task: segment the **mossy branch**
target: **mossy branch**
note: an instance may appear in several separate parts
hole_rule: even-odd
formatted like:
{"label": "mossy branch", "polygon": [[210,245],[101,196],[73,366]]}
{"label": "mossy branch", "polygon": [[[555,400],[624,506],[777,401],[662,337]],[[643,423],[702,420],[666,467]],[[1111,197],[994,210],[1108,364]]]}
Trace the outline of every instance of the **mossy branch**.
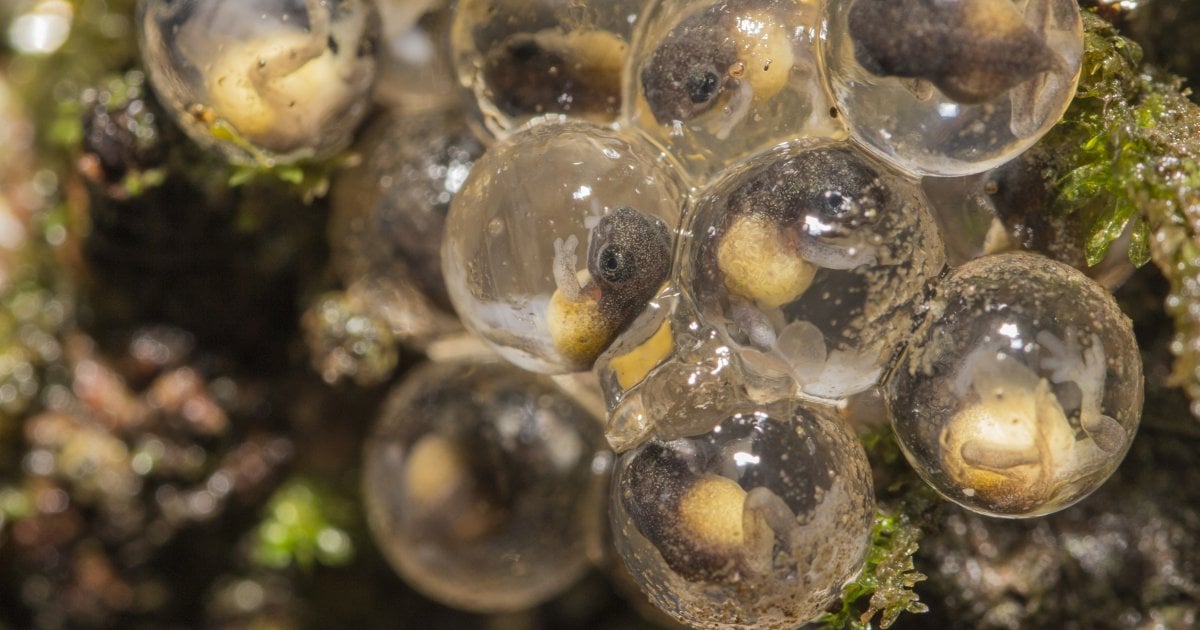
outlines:
{"label": "mossy branch", "polygon": [[[926,579],[925,575],[915,570],[912,557],[917,550],[921,531],[902,510],[880,510],[876,513],[871,542],[864,567],[858,579],[844,588],[841,609],[827,614],[818,621],[828,630],[869,628],[874,617],[880,615],[880,627],[889,628],[902,613],[925,613],[928,609],[913,589],[916,584]],[[868,602],[864,612],[862,607],[864,598]]]}
{"label": "mossy branch", "polygon": [[1189,94],[1179,80],[1141,66],[1141,48],[1099,17],[1085,13],[1085,54],[1078,93],[1065,116],[1040,145],[1055,155],[1056,210],[1068,213],[1082,213],[1090,227],[1084,247],[1090,264],[1098,263],[1121,236],[1130,233],[1129,258],[1137,265],[1152,260],[1170,281],[1171,291],[1166,307],[1177,326],[1172,349],[1177,358],[1172,382],[1185,388],[1191,400],[1200,402],[1200,160],[1200,108],[1188,98]]}

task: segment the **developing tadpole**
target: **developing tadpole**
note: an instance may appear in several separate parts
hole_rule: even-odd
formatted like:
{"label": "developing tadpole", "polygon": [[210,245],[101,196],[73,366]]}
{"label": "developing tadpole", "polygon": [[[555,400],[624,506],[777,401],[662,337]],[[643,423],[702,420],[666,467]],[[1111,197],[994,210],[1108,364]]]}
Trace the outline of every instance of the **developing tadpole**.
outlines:
{"label": "developing tadpole", "polygon": [[656,604],[680,621],[699,628],[739,627],[796,628],[819,614],[861,564],[869,536],[874,496],[866,456],[845,423],[822,408],[803,408],[790,401],[760,406],[734,401],[738,409],[710,432],[681,440],[652,441],[622,455],[613,484],[612,518],[616,545],[632,576]]}
{"label": "developing tadpole", "polygon": [[526,113],[562,112],[605,119],[615,115],[620,103],[620,76],[628,51],[628,43],[615,34],[601,30],[583,30],[567,32],[554,28],[531,33],[517,33],[504,40],[486,54],[483,75],[493,94],[496,105],[508,115],[516,116]]}
{"label": "developing tadpole", "polygon": [[970,260],[941,281],[931,302],[930,315],[916,330],[883,387],[896,436],[914,469],[945,497],[979,513],[1016,519],[1052,513],[1078,502],[1104,482],[1122,460],[1139,424],[1143,394],[1141,365],[1131,325],[1110,294],[1072,267],[1025,252],[1011,252]]}
{"label": "developing tadpole", "polygon": [[335,3],[317,1],[247,0],[235,3],[212,0],[142,0],[138,6],[137,20],[142,57],[152,87],[175,120],[198,144],[218,149],[236,163],[253,163],[327,157],[345,147],[368,110],[369,96],[376,74],[378,23],[374,3],[351,0]]}
{"label": "developing tadpole", "polygon": [[885,360],[912,323],[911,308],[928,278],[939,272],[944,260],[943,247],[923,198],[908,183],[894,176],[887,168],[844,145],[798,145],[769,152],[718,182],[699,200],[689,232],[697,237],[683,271],[703,313],[723,326],[733,344],[746,349],[762,369],[790,373],[809,394],[834,400],[861,391],[877,381]]}
{"label": "developing tadpole", "polygon": [[848,11],[848,26],[857,62],[874,75],[926,80],[957,102],[971,104],[990,101],[1018,85],[1034,79],[1042,73],[1058,70],[1066,65],[1044,37],[1028,25],[1017,5],[1009,0],[964,0],[953,2],[934,0],[855,0]]}
{"label": "developing tadpole", "polygon": [[786,12],[791,8],[791,4],[762,0],[742,0],[719,3],[685,17],[670,31],[642,66],[639,77],[646,101],[656,121],[661,124],[694,119],[724,105],[730,120],[721,127],[728,130],[748,113],[751,102],[767,100],[785,87],[796,60],[792,35],[787,27]]}
{"label": "developing tadpole", "polygon": [[556,348],[559,352],[577,362],[590,365],[612,340],[636,318],[666,280],[671,267],[672,241],[667,227],[659,220],[628,207],[621,207],[602,217],[592,231],[589,241],[586,273],[575,271],[577,241],[573,238],[556,242],[554,272],[558,288],[551,298],[548,311],[548,326]]}

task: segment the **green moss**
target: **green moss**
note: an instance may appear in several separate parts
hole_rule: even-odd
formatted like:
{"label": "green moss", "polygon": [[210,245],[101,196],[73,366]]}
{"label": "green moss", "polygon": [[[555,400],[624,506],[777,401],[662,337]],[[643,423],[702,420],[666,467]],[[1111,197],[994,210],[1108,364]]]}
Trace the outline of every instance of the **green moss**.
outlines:
{"label": "green moss", "polygon": [[228,181],[229,185],[235,187],[263,180],[272,180],[286,184],[307,204],[327,194],[332,177],[337,171],[357,164],[361,158],[357,153],[345,152],[322,160],[304,160],[290,164],[277,164],[265,159],[254,165],[242,166],[233,166]]}
{"label": "green moss", "polygon": [[826,614],[818,621],[829,630],[848,628],[869,628],[874,617],[879,614],[879,626],[889,628],[902,613],[925,613],[929,608],[919,601],[919,596],[913,589],[916,584],[926,579],[925,575],[915,570],[912,558],[918,548],[921,531],[902,510],[881,510],[876,513],[871,542],[864,567],[858,579],[844,588],[841,608],[835,612]]}
{"label": "green moss", "polygon": [[347,527],[352,511],[347,502],[334,492],[310,480],[304,479],[293,479],[277,490],[268,503],[264,517],[256,531],[252,557],[259,566],[278,569],[293,566],[308,569],[314,562],[327,566],[344,566],[353,561],[355,549]]}
{"label": "green moss", "polygon": [[[1138,104],[1136,97],[1140,85],[1138,72],[1142,54],[1139,46],[1117,34],[1113,27],[1094,15],[1085,14],[1085,51],[1079,88],[1069,111],[1041,144],[1058,149],[1055,207],[1060,212],[1081,214],[1089,228],[1084,244],[1088,265],[1096,265],[1103,259],[1112,245],[1134,222],[1134,240],[1139,243],[1147,242],[1149,226],[1139,215],[1138,208],[1128,190],[1129,183],[1142,179],[1141,171],[1154,156],[1155,147],[1142,130],[1156,119],[1153,100]],[[1148,262],[1148,249],[1140,246],[1129,248],[1130,258],[1137,266]]]}
{"label": "green moss", "polygon": [[14,56],[6,69],[9,78],[33,113],[44,158],[54,166],[67,168],[82,137],[82,128],[79,122],[84,93],[89,87],[100,85],[104,76],[133,68],[137,53],[133,22],[134,0],[79,0],[73,2],[74,16],[71,33],[64,45],[53,54],[42,56]]}
{"label": "green moss", "polygon": [[855,580],[843,588],[841,601],[836,609],[817,620],[826,630],[857,629],[871,628],[876,616],[880,627],[889,628],[903,613],[920,614],[929,610],[913,588],[927,577],[915,568],[913,558],[924,530],[943,501],[915,473],[908,464],[890,430],[886,425],[862,436],[864,446],[875,469],[876,493],[880,506],[876,511],[869,547],[862,571]]}

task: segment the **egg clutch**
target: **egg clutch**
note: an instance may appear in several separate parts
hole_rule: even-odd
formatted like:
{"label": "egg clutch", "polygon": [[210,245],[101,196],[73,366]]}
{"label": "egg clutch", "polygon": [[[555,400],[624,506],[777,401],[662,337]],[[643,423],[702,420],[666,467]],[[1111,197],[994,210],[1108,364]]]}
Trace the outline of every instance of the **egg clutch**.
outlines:
{"label": "egg clutch", "polygon": [[[144,60],[156,92],[188,135],[239,163],[272,164],[326,158],[348,147],[368,110],[368,95],[396,39],[447,21],[448,59],[462,105],[400,106],[375,119],[358,148],[362,162],[334,180],[331,234],[335,270],[355,299],[378,316],[385,333],[418,350],[462,324],[522,371],[491,365],[426,368],[397,394],[367,448],[365,495],[376,536],[399,572],[429,595],[463,608],[487,611],[536,606],[584,567],[586,502],[609,469],[607,536],[633,583],[673,619],[698,627],[794,627],[818,617],[862,567],[875,510],[865,450],[838,409],[858,397],[881,391],[897,441],[917,473],[944,497],[979,513],[1012,518],[1042,515],[1073,505],[1103,483],[1128,451],[1142,412],[1142,367],[1130,324],[1106,289],[1056,255],[991,241],[972,259],[953,219],[958,181],[1007,181],[1012,167],[1062,117],[1076,89],[1084,49],[1080,14],[1074,0],[613,0],[460,0],[442,19],[380,27],[375,6],[363,0],[305,1],[142,0],[138,20]],[[613,462],[594,424],[544,376],[592,371],[600,379]],[[996,217],[1029,211],[1008,191],[987,198]],[[520,578],[505,579],[505,553],[527,557]],[[414,80],[404,88],[415,94],[437,81]]]}

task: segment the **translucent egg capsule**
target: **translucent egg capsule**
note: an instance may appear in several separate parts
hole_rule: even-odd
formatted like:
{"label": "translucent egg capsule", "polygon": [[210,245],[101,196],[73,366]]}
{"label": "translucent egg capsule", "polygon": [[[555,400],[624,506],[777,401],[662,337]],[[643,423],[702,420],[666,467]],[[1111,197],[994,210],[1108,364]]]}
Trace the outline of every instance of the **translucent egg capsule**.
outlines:
{"label": "translucent egg capsule", "polygon": [[723,335],[698,314],[692,301],[673,286],[668,286],[654,303],[656,308],[648,309],[598,358],[594,368],[608,412],[606,437],[613,449],[619,452],[633,448],[652,438],[668,440],[706,432],[721,421],[724,401],[747,397],[757,401],[769,401],[790,395],[794,388],[791,379],[774,373],[763,379],[757,374],[747,374],[740,355],[732,350]]}
{"label": "translucent egg capsule", "polygon": [[679,215],[685,203],[683,193],[671,170],[650,147],[632,137],[596,125],[574,122],[536,125],[495,144],[480,158],[451,207],[443,248],[443,268],[450,297],[462,321],[514,363],[535,371],[554,373],[588,370],[602,351],[647,307],[670,276]]}
{"label": "translucent egg capsule", "polygon": [[749,367],[789,373],[806,394],[826,399],[840,399],[874,386],[892,352],[912,327],[916,303],[928,281],[941,271],[945,261],[942,242],[919,189],[847,144],[796,144],[771,151],[730,172],[702,194],[687,231],[694,236],[685,249],[682,280],[708,323],[723,331]]}
{"label": "translucent egg capsule", "polygon": [[790,401],[761,406],[726,402],[726,419],[710,431],[693,437],[667,441],[653,440],[620,456],[614,473],[610,511],[617,549],[635,580],[655,604],[680,621],[694,627],[794,628],[816,618],[840,593],[843,584],[859,571],[868,544],[874,506],[870,470],[861,444],[842,421],[824,407],[806,408]]}
{"label": "translucent egg capsule", "polygon": [[826,5],[827,35],[823,55],[838,110],[859,142],[899,166],[918,174],[950,176],[982,172],[1007,161],[1033,144],[1060,118],[1073,96],[1082,58],[1082,23],[1075,0],[832,0]]}
{"label": "translucent egg capsule", "polygon": [[345,147],[368,109],[370,92],[376,71],[375,48],[379,22],[372,2],[365,0],[247,0],[236,2],[217,0],[139,0],[137,22],[143,61],[157,96],[178,124],[200,145],[217,149],[232,161],[242,163],[271,163],[325,157]]}
{"label": "translucent egg capsule", "polygon": [[429,342],[434,334],[450,327],[445,320],[454,318],[442,273],[440,247],[451,200],[458,192],[482,149],[465,125],[460,112],[448,111],[419,114],[388,113],[368,127],[358,148],[362,163],[337,175],[331,191],[333,208],[329,228],[333,267],[346,287],[368,293],[370,302],[396,335],[419,346]]}
{"label": "translucent egg capsule", "polygon": [[888,377],[884,389],[895,433],[911,464],[926,481],[947,498],[979,513],[1010,517],[1037,516],[1065,508],[1095,490],[1119,464],[1133,439],[1140,417],[1143,396],[1141,362],[1130,324],[1109,293],[1073,268],[1033,254],[1009,253],[976,259],[960,267],[939,285],[925,319]]}
{"label": "translucent egg capsule", "polygon": [[615,121],[621,102],[621,74],[628,58],[630,33],[645,0],[463,0],[458,3],[451,31],[451,45],[459,82],[478,109],[478,121],[485,136],[502,137],[532,117],[552,112],[600,122]]}
{"label": "translucent egg capsule", "polygon": [[1015,250],[1036,252],[1075,267],[1110,290],[1120,286],[1135,270],[1129,259],[1129,247],[1133,221],[1126,226],[1126,237],[1117,240],[1099,260],[1089,264],[1087,241],[1090,224],[1088,207],[1068,214],[1054,211],[1052,207],[1056,187],[1055,170],[1039,147],[1035,147],[1015,159],[985,173],[955,178],[923,178],[922,186],[942,231],[952,265],[983,255]]}
{"label": "translucent egg capsule", "polygon": [[695,177],[704,178],[750,155],[785,140],[806,136],[831,136],[843,133],[841,124],[829,115],[831,106],[818,74],[815,41],[821,15],[815,4],[799,0],[743,0],[698,3],[685,0],[662,0],[651,4],[639,29],[633,57],[632,73],[627,76],[625,116],[662,146],[668,147]]}
{"label": "translucent egg capsule", "polygon": [[482,612],[513,611],[535,606],[570,586],[588,568],[587,549],[599,533],[604,484],[592,467],[605,474],[610,456],[604,451],[597,421],[544,378],[501,364],[443,363],[426,366],[411,374],[389,401],[365,448],[363,497],[375,542],[399,574],[416,589],[439,601],[458,608]]}

